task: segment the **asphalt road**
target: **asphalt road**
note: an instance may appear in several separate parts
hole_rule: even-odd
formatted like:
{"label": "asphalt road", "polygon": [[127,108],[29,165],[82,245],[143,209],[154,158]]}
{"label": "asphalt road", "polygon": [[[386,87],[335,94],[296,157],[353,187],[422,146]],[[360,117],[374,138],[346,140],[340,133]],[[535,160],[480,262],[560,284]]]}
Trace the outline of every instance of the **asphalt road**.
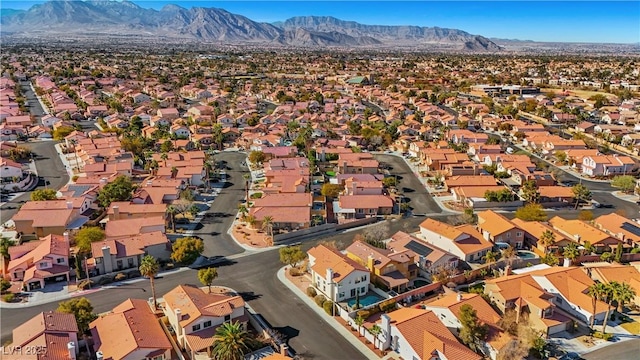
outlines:
{"label": "asphalt road", "polygon": [[39,123],[41,118],[45,114],[43,109],[40,104],[35,94],[31,89],[29,80],[20,82],[22,91],[26,99],[28,100],[30,113],[35,116]]}
{"label": "asphalt road", "polygon": [[639,358],[640,348],[640,339],[634,339],[617,343],[580,356],[587,360],[600,360],[604,359],[619,360],[635,360]]}
{"label": "asphalt road", "polygon": [[[30,148],[34,155],[35,164],[38,172],[38,176],[43,180],[35,189],[48,188],[59,189],[69,182],[69,177],[67,172],[54,147],[57,142],[51,141],[37,141],[21,143],[18,145]],[[30,192],[25,192],[6,203],[0,209],[0,223],[3,223],[11,218],[17,212],[20,205],[30,199]]]}
{"label": "asphalt road", "polygon": [[215,162],[223,162],[227,167],[226,171],[228,180],[224,188],[217,197],[212,204],[206,215],[196,229],[193,234],[203,239],[205,245],[204,256],[214,256],[218,255],[227,256],[240,253],[245,250],[236,244],[227,232],[236,216],[237,212],[237,206],[241,202],[245,195],[245,190],[243,174],[248,172],[248,167],[240,165],[246,158],[246,154],[234,152],[222,152],[214,155]]}
{"label": "asphalt road", "polygon": [[397,175],[398,181],[397,188],[401,190],[402,195],[410,199],[409,205],[413,214],[437,214],[442,213],[442,210],[434,200],[420,180],[414,175],[410,167],[405,163],[404,159],[394,155],[376,154],[373,156],[380,162],[385,163],[391,166],[389,170],[391,174]]}

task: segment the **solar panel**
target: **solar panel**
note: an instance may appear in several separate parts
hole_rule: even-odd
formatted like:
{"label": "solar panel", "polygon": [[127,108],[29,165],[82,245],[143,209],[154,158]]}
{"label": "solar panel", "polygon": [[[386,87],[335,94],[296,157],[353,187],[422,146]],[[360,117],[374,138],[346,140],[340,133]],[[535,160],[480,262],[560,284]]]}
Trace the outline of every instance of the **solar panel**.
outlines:
{"label": "solar panel", "polygon": [[424,245],[413,240],[411,240],[405,247],[410,250],[411,250],[417,254],[422,256],[426,256],[432,252],[434,250]]}
{"label": "solar panel", "polygon": [[628,222],[626,222],[622,224],[622,229],[623,229],[637,236],[640,236],[640,227],[637,226]]}

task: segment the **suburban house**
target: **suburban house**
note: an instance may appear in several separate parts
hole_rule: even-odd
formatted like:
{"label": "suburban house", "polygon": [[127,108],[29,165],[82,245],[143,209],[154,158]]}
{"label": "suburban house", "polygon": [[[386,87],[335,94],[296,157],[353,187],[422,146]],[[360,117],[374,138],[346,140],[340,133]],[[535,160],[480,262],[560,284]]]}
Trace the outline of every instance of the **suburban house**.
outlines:
{"label": "suburban house", "polygon": [[557,231],[578,244],[583,245],[588,242],[595,248],[596,253],[601,253],[612,250],[622,241],[597,228],[587,223],[580,220],[567,220],[560,217],[556,216],[549,220],[549,224]]}
{"label": "suburban house", "polygon": [[[193,360],[208,359],[207,351],[212,344],[212,339],[217,328],[224,323],[230,322],[234,323],[239,322],[246,331],[248,319],[244,300],[238,294],[229,294],[222,288],[212,289],[211,293],[192,285],[179,285],[164,295],[163,311],[176,334],[178,345],[186,351]],[[218,294],[213,292],[219,290]]]}
{"label": "suburban house", "polygon": [[437,314],[429,310],[405,307],[382,315],[378,324],[382,331],[379,337],[383,339],[382,348],[394,351],[403,359],[449,360],[454,359],[479,360],[483,358],[460,343],[453,333],[439,320]]}
{"label": "suburban house", "polygon": [[530,325],[537,330],[542,332],[548,337],[559,332],[569,330],[573,323],[568,317],[556,311],[557,296],[547,291],[536,282],[530,274],[522,274],[518,275],[511,275],[489,280],[485,282],[484,291],[499,310],[504,314],[508,311],[516,311],[516,322],[520,322],[520,320],[528,320]]}
{"label": "suburban house", "polygon": [[271,217],[272,223],[274,229],[303,229],[310,226],[311,216],[312,194],[308,193],[281,193],[277,194],[267,194],[262,198],[253,200],[253,205],[249,210],[249,214],[254,217],[256,222],[255,227],[260,228],[265,217]]}
{"label": "suburban house", "polygon": [[462,306],[469,305],[476,311],[479,321],[488,327],[487,337],[481,349],[484,354],[494,360],[497,358],[499,352],[512,338],[500,328],[499,323],[501,316],[478,294],[460,294],[450,293],[441,298],[429,303],[424,306],[425,309],[433,311],[447,328],[453,331],[459,332],[462,327],[459,319]]}
{"label": "suburban house", "polygon": [[142,257],[146,255],[150,255],[159,260],[169,260],[171,249],[171,244],[166,235],[159,231],[156,231],[137,235],[114,239],[109,239],[102,241],[91,243],[92,258],[87,260],[89,270],[94,270],[94,275],[105,274],[130,269],[137,269],[140,265]]}
{"label": "suburban house", "polygon": [[0,178],[5,179],[10,182],[13,178],[22,179],[23,175],[22,166],[21,164],[6,158],[0,157]]}
{"label": "suburban house", "polygon": [[107,239],[112,238],[117,238],[136,235],[145,233],[158,232],[165,233],[165,217],[155,216],[157,217],[140,218],[120,219],[110,220],[106,222],[105,228],[105,232]]}
{"label": "suburban house", "polygon": [[386,243],[387,249],[392,250],[399,253],[404,251],[408,251],[408,253],[413,259],[418,268],[419,275],[428,279],[435,273],[443,269],[454,270],[458,265],[459,261],[458,257],[422,240],[415,236],[398,230]]}
{"label": "suburban house", "polygon": [[523,246],[524,236],[522,229],[518,228],[514,223],[502,215],[491,210],[487,210],[477,214],[478,218],[478,228],[483,235],[484,239],[489,240],[494,243],[506,243],[515,248],[520,248]]}
{"label": "suburban house", "polygon": [[[551,226],[545,222],[533,221],[524,221],[518,218],[511,220],[514,224],[524,231],[524,239],[526,244],[532,246],[532,250],[541,256],[543,256],[550,252],[554,252],[558,253],[572,241],[556,230]],[[550,232],[554,238],[550,244],[545,244],[540,240],[545,232]]]}
{"label": "suburban house", "polygon": [[51,234],[38,241],[32,241],[16,246],[10,247],[10,261],[7,267],[7,271],[12,281],[22,281],[27,291],[44,288],[46,282],[51,281],[69,281],[69,242],[68,233],[63,236]]}
{"label": "suburban house", "polygon": [[98,359],[111,360],[171,360],[172,345],[147,301],[140,299],[128,299],[106,314],[100,316],[89,325],[93,341],[93,347]]}
{"label": "suburban house", "polygon": [[627,174],[631,172],[635,169],[636,165],[633,159],[627,156],[609,155],[600,155],[596,156],[584,156],[582,163],[582,173],[589,176],[598,176],[621,175]]}
{"label": "suburban house", "polygon": [[51,200],[47,201],[29,201],[23,204],[19,211],[12,218],[15,224],[16,231],[24,235],[34,235],[38,237],[43,237],[50,234],[61,235],[69,230],[78,229],[88,221],[88,217],[81,215],[84,203],[75,205],[73,201],[59,200]]}
{"label": "suburban house", "polygon": [[628,283],[634,291],[635,289],[636,295],[631,302],[640,307],[640,271],[635,267],[616,264],[608,264],[605,266],[596,266],[583,268],[593,280],[606,284],[615,281],[619,283]]}
{"label": "suburban house", "polygon": [[374,174],[378,173],[378,169],[379,165],[378,161],[374,159],[373,155],[369,153],[340,153],[338,161],[339,173],[344,174],[364,174],[362,173]]}
{"label": "suburban house", "polygon": [[166,216],[167,205],[163,203],[153,204],[138,204],[131,202],[112,202],[109,207],[107,212],[109,220],[115,220],[137,218],[160,217]]}
{"label": "suburban house", "polygon": [[410,282],[418,276],[418,267],[415,262],[413,256],[406,250],[397,252],[393,250],[381,249],[360,241],[356,241],[344,250],[347,256],[367,268],[371,274],[371,283],[382,285],[381,287],[398,292],[406,289]]}
{"label": "suburban house", "polygon": [[338,218],[338,222],[344,222],[369,217],[375,217],[381,215],[387,215],[391,214],[393,210],[394,202],[390,196],[384,195],[340,195],[338,201],[333,201],[334,212]]}
{"label": "suburban house", "polygon": [[309,259],[309,267],[313,283],[318,291],[334,302],[341,302],[367,293],[370,280],[370,273],[367,268],[345,255],[334,249],[322,245],[318,245],[308,251]]}
{"label": "suburban house", "polygon": [[615,213],[611,213],[609,214],[600,216],[594,220],[593,224],[600,229],[615,237],[627,245],[640,245],[640,223],[637,222]]}
{"label": "suburban house", "polygon": [[474,226],[468,225],[453,226],[433,219],[427,219],[420,224],[420,231],[416,236],[437,247],[457,256],[461,259],[468,262],[482,262],[484,256],[492,249],[493,244],[485,239]]}
{"label": "suburban house", "polygon": [[[78,329],[74,314],[70,314],[52,311],[42,312],[13,329],[12,334],[13,340],[10,346],[4,348],[2,353],[3,358],[21,360],[60,359],[75,359],[79,350],[78,337],[77,339]],[[30,353],[26,353],[29,349],[34,350]],[[8,348],[14,349],[14,354],[11,354],[12,351]],[[42,352],[36,350],[40,348]],[[17,350],[20,347],[22,351]]]}

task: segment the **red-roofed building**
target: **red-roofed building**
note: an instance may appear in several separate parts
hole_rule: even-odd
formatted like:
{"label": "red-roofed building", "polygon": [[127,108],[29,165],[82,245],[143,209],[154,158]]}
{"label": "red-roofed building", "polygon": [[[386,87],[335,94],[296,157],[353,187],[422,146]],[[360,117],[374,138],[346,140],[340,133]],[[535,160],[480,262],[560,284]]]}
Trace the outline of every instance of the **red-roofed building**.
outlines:
{"label": "red-roofed building", "polygon": [[357,295],[363,295],[367,293],[370,280],[370,271],[364,266],[338,251],[323,245],[318,245],[308,251],[309,259],[309,267],[314,286],[329,299],[335,302],[338,302],[353,298]]}
{"label": "red-roofed building", "polygon": [[69,242],[68,233],[63,236],[55,235],[49,235],[36,243],[38,244],[31,249],[24,248],[25,251],[11,252],[11,259],[7,267],[7,271],[12,281],[22,281],[27,290],[31,290],[43,288],[46,281],[69,281]]}
{"label": "red-roofed building", "polygon": [[[49,311],[40,313],[13,330],[13,341],[11,345],[5,348],[1,354],[3,359],[8,359],[31,360],[65,360],[74,359],[79,348],[77,336],[78,330],[75,315],[57,312]],[[19,346],[24,351],[20,353],[16,353]],[[15,354],[11,354],[11,351],[7,348],[16,349]],[[33,353],[26,353],[25,349],[31,349]]]}

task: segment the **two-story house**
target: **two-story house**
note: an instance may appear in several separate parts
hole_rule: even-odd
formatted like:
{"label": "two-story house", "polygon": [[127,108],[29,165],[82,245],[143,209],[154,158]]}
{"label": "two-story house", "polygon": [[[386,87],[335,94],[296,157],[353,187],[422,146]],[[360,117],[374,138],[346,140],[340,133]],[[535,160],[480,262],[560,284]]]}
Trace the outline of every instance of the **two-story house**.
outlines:
{"label": "two-story house", "polygon": [[473,225],[466,225],[454,226],[432,219],[427,219],[420,224],[420,232],[415,235],[423,240],[459,257],[461,259],[468,262],[482,262],[483,257],[492,249],[493,244],[483,238],[483,237]]}
{"label": "two-story house", "polygon": [[405,251],[412,257],[414,262],[418,267],[419,275],[428,279],[435,273],[442,270],[452,270],[458,267],[459,261],[458,257],[433,245],[426,242],[411,234],[406,233],[402,231],[397,231],[386,243],[387,248],[399,253]]}
{"label": "two-story house", "polygon": [[[76,359],[77,354],[80,350],[77,337],[78,331],[76,320],[74,315],[65,313],[50,311],[40,313],[13,329],[12,334],[13,340],[10,346],[5,346],[2,352],[2,358],[9,360],[36,360],[45,358],[58,359]],[[42,348],[42,353],[36,350]],[[33,353],[27,353],[30,349]]]}
{"label": "two-story house", "polygon": [[361,241],[356,241],[345,249],[347,256],[367,268],[371,274],[371,281],[388,289],[398,292],[406,289],[410,281],[416,278],[418,274],[418,267],[415,262],[413,257],[408,250],[398,251],[377,248]]}
{"label": "two-story house", "polygon": [[369,269],[336,250],[322,245],[318,245],[308,251],[309,259],[309,268],[314,286],[321,293],[327,298],[334,302],[341,302],[367,293],[370,280],[370,274]]}
{"label": "two-story house", "polygon": [[45,281],[69,281],[69,238],[67,232],[63,236],[50,234],[39,241],[33,241],[12,247],[10,253],[11,259],[7,267],[7,271],[12,281],[22,281],[27,291],[43,288],[45,285]]}
{"label": "two-story house", "polygon": [[140,265],[141,259],[146,255],[150,255],[159,260],[169,260],[171,251],[171,244],[166,235],[159,231],[153,232],[96,242],[91,244],[92,258],[87,260],[89,269],[95,269],[94,275],[105,274],[130,269],[137,269]]}
{"label": "two-story house", "polygon": [[139,299],[128,299],[109,312],[100,316],[89,325],[93,341],[93,348],[98,359],[145,360],[171,360],[172,346],[153,311],[145,300]]}
{"label": "two-story house", "polygon": [[349,221],[355,219],[359,219],[369,217],[375,217],[381,215],[388,215],[392,213],[394,205],[394,201],[390,196],[384,195],[341,195],[338,200],[333,203],[334,212],[337,217],[339,222]]}
{"label": "two-story house", "polygon": [[[234,294],[228,295],[226,289],[216,288],[209,292],[192,285],[179,285],[163,296],[164,302],[163,310],[176,334],[178,345],[190,355],[192,360],[209,359],[207,352],[212,343],[212,339],[217,328],[224,323],[230,322],[234,323],[239,322],[246,331],[248,319],[244,301],[241,296]],[[217,294],[214,290],[218,290]]]}
{"label": "two-story house", "polygon": [[478,228],[485,239],[495,243],[501,242],[506,243],[515,248],[520,248],[523,246],[524,238],[524,232],[511,221],[502,215],[491,210],[487,210],[477,214],[478,216]]}

